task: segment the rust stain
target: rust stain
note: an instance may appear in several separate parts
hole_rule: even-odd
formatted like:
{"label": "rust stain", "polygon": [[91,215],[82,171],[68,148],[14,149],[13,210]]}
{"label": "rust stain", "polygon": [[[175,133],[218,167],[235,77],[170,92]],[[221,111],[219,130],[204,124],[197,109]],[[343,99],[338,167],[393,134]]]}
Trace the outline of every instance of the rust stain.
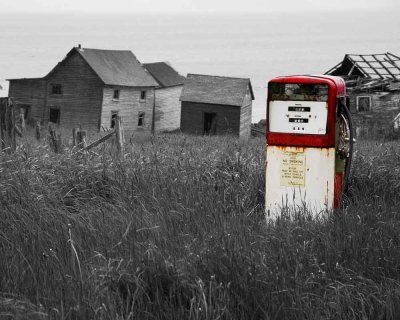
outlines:
{"label": "rust stain", "polygon": [[307,147],[287,146],[267,146],[268,149],[272,150],[276,149],[277,150],[287,151],[294,152],[305,152],[309,149],[315,150],[317,149],[324,153],[328,156],[333,153],[335,152],[335,148],[327,147],[320,147],[322,148],[314,147]]}

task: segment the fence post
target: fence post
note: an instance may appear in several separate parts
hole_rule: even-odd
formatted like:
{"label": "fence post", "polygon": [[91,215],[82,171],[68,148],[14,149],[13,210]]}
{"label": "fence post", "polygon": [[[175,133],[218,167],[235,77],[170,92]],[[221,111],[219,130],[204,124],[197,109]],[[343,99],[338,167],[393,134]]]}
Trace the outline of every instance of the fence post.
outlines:
{"label": "fence post", "polygon": [[39,141],[40,141],[40,137],[41,133],[40,131],[41,129],[39,120],[38,122],[37,120],[35,128],[35,132],[36,140]]}
{"label": "fence post", "polygon": [[22,108],[20,108],[20,115],[21,125],[21,129],[22,133],[24,133],[26,128],[25,117],[24,109]]}
{"label": "fence post", "polygon": [[124,141],[122,124],[121,117],[119,116],[116,117],[115,129],[116,133],[117,151],[119,155],[122,155],[124,152]]}
{"label": "fence post", "polygon": [[0,131],[1,147],[1,151],[5,149],[5,131],[4,133],[5,127],[5,107],[6,99],[2,98],[1,100],[0,98]]}
{"label": "fence post", "polygon": [[8,142],[11,152],[15,151],[16,147],[16,143],[15,124],[15,119],[14,110],[13,99],[9,97],[6,103],[6,129],[8,136]]}
{"label": "fence post", "polygon": [[78,144],[78,136],[79,128],[73,128],[72,133],[73,147],[76,147]]}
{"label": "fence post", "polygon": [[61,133],[57,133],[59,134],[56,134],[56,141],[55,139],[56,144],[55,145],[56,153],[60,153],[62,150],[62,142]]}
{"label": "fence post", "polygon": [[48,127],[49,138],[49,142],[50,148],[54,151],[52,152],[58,153],[57,140],[56,133],[51,124],[49,124]]}
{"label": "fence post", "polygon": [[82,149],[85,148],[86,148],[86,136],[87,132],[83,130],[79,130],[77,133],[78,147]]}

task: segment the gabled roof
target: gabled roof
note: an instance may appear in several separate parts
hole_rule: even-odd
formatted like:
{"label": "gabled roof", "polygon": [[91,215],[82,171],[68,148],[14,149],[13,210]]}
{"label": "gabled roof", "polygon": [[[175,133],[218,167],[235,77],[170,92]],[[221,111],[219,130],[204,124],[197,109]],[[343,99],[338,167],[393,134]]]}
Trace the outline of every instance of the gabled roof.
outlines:
{"label": "gabled roof", "polygon": [[49,74],[53,73],[57,69],[58,65],[63,63],[71,54],[78,53],[88,64],[102,81],[106,85],[128,86],[141,87],[151,87],[158,86],[158,84],[155,80],[140,63],[132,52],[127,50],[107,50],[82,48],[74,47],[67,55],[65,59],[56,66]]}
{"label": "gabled roof", "polygon": [[324,74],[327,74],[341,76],[348,79],[354,77],[358,77],[376,79],[400,79],[400,57],[388,52],[389,53],[377,54],[346,54],[342,62],[341,62]]}
{"label": "gabled roof", "polygon": [[188,74],[184,85],[180,99],[181,101],[202,103],[226,105],[238,106],[242,106],[248,89],[249,89],[251,95],[251,99],[254,100],[254,96],[251,84],[250,79],[246,78],[237,78],[216,76],[193,74]]}
{"label": "gabled roof", "polygon": [[154,63],[147,63],[143,64],[143,65],[158,83],[160,87],[170,87],[174,86],[183,85],[185,77],[181,75],[175,70],[169,64],[165,62],[158,62]]}

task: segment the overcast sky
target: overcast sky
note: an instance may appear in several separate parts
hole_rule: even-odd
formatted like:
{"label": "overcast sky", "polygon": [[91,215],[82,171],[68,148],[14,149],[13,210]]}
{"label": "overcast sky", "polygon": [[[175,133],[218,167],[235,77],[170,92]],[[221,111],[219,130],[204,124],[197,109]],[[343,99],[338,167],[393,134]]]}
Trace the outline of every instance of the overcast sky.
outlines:
{"label": "overcast sky", "polygon": [[334,1],[322,0],[250,0],[243,1],[233,0],[3,0],[0,0],[0,12],[80,12],[104,13],[109,12],[119,12],[123,13],[142,12],[180,12],[184,11],[201,12],[247,12],[290,11],[330,10],[339,9],[349,10],[360,9],[388,9],[386,10],[400,9],[400,0],[338,0]]}

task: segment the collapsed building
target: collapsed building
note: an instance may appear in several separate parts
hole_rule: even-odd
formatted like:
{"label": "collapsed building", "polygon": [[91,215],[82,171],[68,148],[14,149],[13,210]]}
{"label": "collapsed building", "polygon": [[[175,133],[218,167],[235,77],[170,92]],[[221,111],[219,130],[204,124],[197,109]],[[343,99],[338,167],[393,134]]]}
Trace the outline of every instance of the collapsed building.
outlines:
{"label": "collapsed building", "polygon": [[325,73],[326,74],[342,77],[346,82],[346,86],[349,99],[350,108],[355,124],[357,136],[368,136],[382,134],[394,130],[398,130],[397,121],[400,110],[400,57],[390,53],[385,53],[381,54],[346,54],[342,61]]}

